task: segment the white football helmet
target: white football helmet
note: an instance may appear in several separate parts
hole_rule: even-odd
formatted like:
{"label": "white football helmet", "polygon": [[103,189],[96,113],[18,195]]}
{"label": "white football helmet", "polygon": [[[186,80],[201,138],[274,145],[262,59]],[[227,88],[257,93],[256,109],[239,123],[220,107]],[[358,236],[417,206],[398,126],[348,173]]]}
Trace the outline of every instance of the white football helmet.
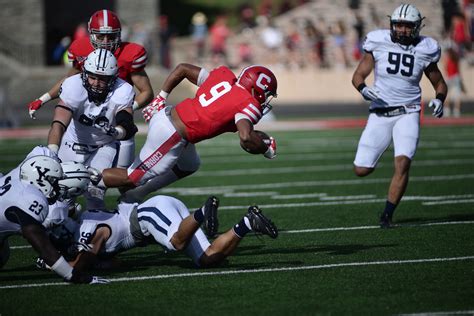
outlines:
{"label": "white football helmet", "polygon": [[50,204],[54,203],[59,196],[59,188],[58,181],[63,178],[63,173],[61,165],[56,159],[48,156],[34,156],[25,160],[20,167],[20,179],[29,183],[35,186],[47,197]]}
{"label": "white football helmet", "polygon": [[81,163],[73,161],[68,161],[66,162],[62,162],[61,164],[63,171],[63,179],[59,180],[58,184],[60,191],[60,199],[68,199],[76,197],[83,194],[87,189],[90,182],[90,176],[88,171],[86,167]]}
{"label": "white football helmet", "polygon": [[[420,31],[423,26],[421,21],[426,17],[422,17],[420,12],[414,5],[408,4],[403,4],[396,8],[390,17],[390,28],[392,41],[404,45],[409,45],[415,43],[419,36]],[[411,31],[409,35],[401,34],[395,30],[395,25],[400,23],[407,24],[411,26]]]}
{"label": "white football helmet", "polygon": [[[83,84],[87,91],[90,101],[100,104],[104,102],[107,96],[112,89],[117,78],[118,70],[118,66],[116,58],[109,50],[103,49],[96,49],[88,55],[84,63],[82,76]],[[89,77],[96,82],[91,83]]]}

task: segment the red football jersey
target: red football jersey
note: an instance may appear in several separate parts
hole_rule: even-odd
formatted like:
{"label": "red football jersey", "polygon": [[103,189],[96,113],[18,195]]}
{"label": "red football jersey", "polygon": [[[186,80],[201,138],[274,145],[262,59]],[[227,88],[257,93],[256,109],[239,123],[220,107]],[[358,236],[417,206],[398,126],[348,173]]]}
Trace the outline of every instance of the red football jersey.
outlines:
{"label": "red football jersey", "polygon": [[189,142],[196,143],[202,140],[212,138],[225,132],[236,132],[237,128],[235,122],[241,118],[250,120],[254,125],[258,122],[262,116],[262,107],[246,89],[236,85],[237,78],[231,70],[224,65],[210,72],[208,77],[198,89],[194,98],[184,100],[176,106],[176,111],[186,127]]}
{"label": "red football jersey", "polygon": [[[122,42],[119,48],[113,53],[117,60],[119,69],[118,76],[122,79],[133,85],[131,78],[131,73],[143,70],[147,63],[147,54],[145,48],[139,44],[126,42]],[[80,39],[73,41],[68,51],[68,57],[70,62],[73,62],[73,66],[82,72],[83,63],[85,59],[94,49],[90,42],[89,38],[80,38]]]}

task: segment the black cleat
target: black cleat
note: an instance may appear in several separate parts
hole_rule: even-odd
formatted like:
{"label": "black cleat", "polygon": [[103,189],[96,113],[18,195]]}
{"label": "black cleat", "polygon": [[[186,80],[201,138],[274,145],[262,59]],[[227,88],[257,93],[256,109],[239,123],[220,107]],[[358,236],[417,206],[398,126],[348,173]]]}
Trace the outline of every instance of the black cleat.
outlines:
{"label": "black cleat", "polygon": [[210,196],[207,200],[202,208],[204,216],[203,228],[207,236],[210,238],[214,237],[218,231],[219,224],[217,216],[217,212],[219,204],[218,198],[214,196]]}
{"label": "black cleat", "polygon": [[380,222],[379,220],[380,227],[384,229],[393,228],[392,217],[392,215],[385,212],[383,212],[380,217]]}
{"label": "black cleat", "polygon": [[245,216],[249,219],[252,231],[265,235],[267,235],[274,239],[278,237],[278,231],[277,227],[273,224],[271,220],[264,216],[262,212],[258,206],[249,206],[248,212]]}

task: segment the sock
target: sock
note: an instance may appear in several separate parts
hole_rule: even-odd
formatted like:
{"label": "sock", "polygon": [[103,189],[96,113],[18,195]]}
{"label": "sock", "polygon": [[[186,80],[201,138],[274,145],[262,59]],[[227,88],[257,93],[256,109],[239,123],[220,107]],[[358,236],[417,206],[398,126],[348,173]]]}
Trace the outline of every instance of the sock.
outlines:
{"label": "sock", "polygon": [[384,211],[384,214],[388,214],[390,218],[391,218],[397,206],[398,205],[394,204],[387,200],[386,203]]}
{"label": "sock", "polygon": [[204,215],[203,208],[198,208],[193,214],[193,216],[197,223],[202,224],[204,220]]}
{"label": "sock", "polygon": [[241,238],[243,238],[247,233],[251,231],[251,228],[249,220],[245,215],[235,226],[234,224],[233,230],[236,235]]}

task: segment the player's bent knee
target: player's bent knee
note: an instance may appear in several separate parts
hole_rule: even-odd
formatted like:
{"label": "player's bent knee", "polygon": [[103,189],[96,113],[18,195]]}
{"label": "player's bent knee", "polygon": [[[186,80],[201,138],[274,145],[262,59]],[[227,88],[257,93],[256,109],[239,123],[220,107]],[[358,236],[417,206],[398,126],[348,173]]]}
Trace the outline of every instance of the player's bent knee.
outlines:
{"label": "player's bent knee", "polygon": [[368,175],[373,172],[374,168],[361,167],[354,165],[354,173],[359,177],[363,177]]}
{"label": "player's bent knee", "polygon": [[181,239],[177,237],[176,232],[171,239],[170,241],[171,245],[175,248],[176,251],[180,251],[184,249],[187,245],[186,241],[182,240]]}

